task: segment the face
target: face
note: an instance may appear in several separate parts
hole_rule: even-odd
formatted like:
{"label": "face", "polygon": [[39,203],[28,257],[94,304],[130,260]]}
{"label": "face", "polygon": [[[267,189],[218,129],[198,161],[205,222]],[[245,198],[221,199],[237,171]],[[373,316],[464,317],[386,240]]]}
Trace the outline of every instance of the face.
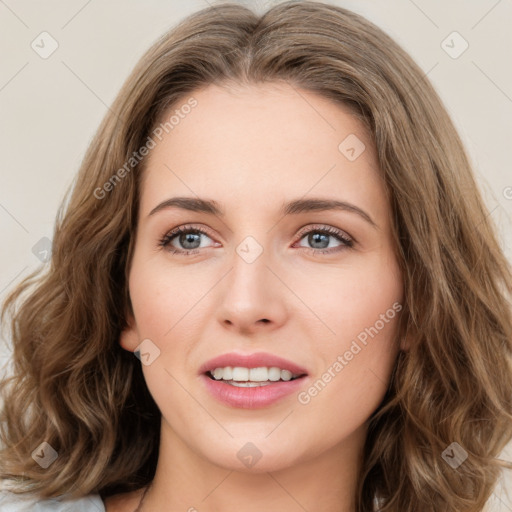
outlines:
{"label": "face", "polygon": [[[162,438],[174,439],[205,461],[227,468],[241,468],[238,451],[250,441],[264,455],[252,471],[268,471],[292,466],[327,453],[336,454],[365,435],[366,421],[383,399],[400,345],[396,338],[402,298],[402,280],[392,245],[390,208],[372,144],[362,126],[347,109],[313,93],[274,83],[233,88],[209,86],[191,94],[197,102],[150,151],[140,193],[140,207],[135,247],[129,275],[129,289],[134,314],[130,327],[121,334],[121,345],[132,352],[142,343],[143,372],[149,389],[162,413]],[[212,393],[200,368],[213,357],[230,353],[245,355],[264,352],[289,360],[308,373],[295,382],[288,393],[271,402],[227,404]],[[219,211],[196,211],[185,201],[171,205],[164,202],[176,197],[212,201]],[[247,394],[257,388],[241,388],[217,382],[216,386]],[[316,203],[292,203],[314,199],[342,203],[335,208]]]}

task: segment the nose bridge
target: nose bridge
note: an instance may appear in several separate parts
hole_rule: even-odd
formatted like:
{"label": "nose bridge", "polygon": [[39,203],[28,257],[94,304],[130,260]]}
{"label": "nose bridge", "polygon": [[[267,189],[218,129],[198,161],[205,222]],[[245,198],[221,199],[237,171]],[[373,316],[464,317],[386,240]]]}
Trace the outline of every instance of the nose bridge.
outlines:
{"label": "nose bridge", "polygon": [[[239,243],[234,247],[234,251],[232,259],[232,268],[228,292],[231,292],[237,296],[241,303],[250,302],[254,302],[262,299],[266,289],[269,290],[268,276],[269,272],[268,268],[270,256],[268,247],[264,247],[264,240],[261,244],[253,235],[248,235]],[[262,236],[258,234],[258,237],[261,241]]]}
{"label": "nose bridge", "polygon": [[282,285],[269,269],[271,265],[272,255],[270,250],[266,248],[268,237],[263,234],[245,236],[234,248],[231,260],[231,269],[222,290],[222,296],[218,310],[219,321],[233,325],[248,331],[260,321],[279,323],[283,321],[286,309],[283,294]]}

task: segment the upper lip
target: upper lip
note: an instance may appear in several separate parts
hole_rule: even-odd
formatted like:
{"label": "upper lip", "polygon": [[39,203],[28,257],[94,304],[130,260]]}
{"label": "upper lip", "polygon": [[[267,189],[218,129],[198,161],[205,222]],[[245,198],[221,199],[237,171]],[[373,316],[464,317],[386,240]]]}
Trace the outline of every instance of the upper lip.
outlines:
{"label": "upper lip", "polygon": [[207,361],[200,368],[200,373],[206,373],[212,371],[216,368],[231,367],[244,367],[248,368],[267,367],[277,367],[283,370],[288,370],[293,374],[301,376],[308,373],[307,370],[293,362],[278,356],[269,353],[259,352],[250,354],[230,353],[223,354]]}

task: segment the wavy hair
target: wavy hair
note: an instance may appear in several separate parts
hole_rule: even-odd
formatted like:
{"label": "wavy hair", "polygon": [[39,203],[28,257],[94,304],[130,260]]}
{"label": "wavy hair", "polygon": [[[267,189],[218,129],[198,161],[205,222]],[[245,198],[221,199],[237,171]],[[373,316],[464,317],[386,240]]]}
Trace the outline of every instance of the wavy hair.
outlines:
{"label": "wavy hair", "polygon": [[[192,14],[159,38],[137,63],[104,118],[85,155],[67,203],[62,202],[57,215],[50,263],[24,279],[8,296],[3,305],[1,320],[9,315],[13,369],[0,385],[3,402],[0,419],[0,478],[13,483],[14,492],[34,492],[45,498],[69,493],[76,498],[95,491],[104,497],[144,486],[153,479],[158,453],[161,415],[146,386],[138,359],[119,346],[119,337],[131,311],[127,277],[135,238],[140,182],[146,159],[127,169],[126,164],[143,145],[171,106],[179,105],[197,89],[212,84],[250,84],[283,81],[348,107],[364,124],[377,150],[380,169],[392,202],[394,244],[404,280],[404,306],[398,335],[411,339],[409,350],[399,352],[385,398],[370,418],[357,492],[357,512],[371,512],[378,497],[379,510],[393,512],[482,511],[503,470],[512,468],[512,464],[497,458],[512,437],[512,270],[501,249],[496,232],[476,184],[468,156],[442,102],[420,68],[403,49],[378,27],[350,10],[318,2],[303,1],[280,3],[261,15],[235,3],[220,3]],[[45,470],[36,465],[30,454],[45,440],[57,451],[58,458]],[[456,442],[468,457],[456,470],[443,459],[443,452]]]}

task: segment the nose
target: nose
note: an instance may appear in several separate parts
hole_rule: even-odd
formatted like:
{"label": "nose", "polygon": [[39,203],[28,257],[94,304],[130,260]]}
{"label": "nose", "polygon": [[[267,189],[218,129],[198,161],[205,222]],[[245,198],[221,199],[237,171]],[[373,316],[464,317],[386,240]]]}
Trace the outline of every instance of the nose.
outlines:
{"label": "nose", "polygon": [[288,301],[291,294],[278,276],[275,268],[270,268],[268,259],[265,251],[254,261],[246,260],[235,252],[232,261],[232,267],[219,287],[220,296],[217,317],[222,326],[241,334],[250,334],[263,330],[267,331],[278,328],[285,323],[290,311]]}

